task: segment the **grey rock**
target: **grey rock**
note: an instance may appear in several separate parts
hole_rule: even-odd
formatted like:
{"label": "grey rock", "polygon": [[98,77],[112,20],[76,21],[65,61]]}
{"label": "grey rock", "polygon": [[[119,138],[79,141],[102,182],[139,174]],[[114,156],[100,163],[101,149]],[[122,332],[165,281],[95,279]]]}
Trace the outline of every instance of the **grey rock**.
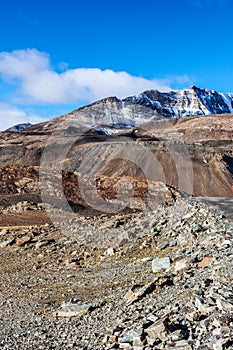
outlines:
{"label": "grey rock", "polygon": [[127,342],[125,343],[129,342],[129,343],[134,341],[132,340],[136,337],[140,337],[142,334],[142,329],[136,330],[138,329],[133,329],[129,330],[129,331],[122,334],[122,342]]}
{"label": "grey rock", "polygon": [[105,255],[114,255],[116,251],[115,250],[113,247],[110,247],[106,250]]}
{"label": "grey rock", "polygon": [[166,331],[166,329],[164,323],[164,319],[161,319],[157,321],[152,325],[146,329],[146,333],[150,338],[155,340],[157,339],[161,339],[162,335],[162,333]]}
{"label": "grey rock", "polygon": [[165,257],[163,258],[156,258],[152,260],[152,271],[155,272],[153,273],[160,272],[169,268],[170,266],[170,259],[169,257]]}
{"label": "grey rock", "polygon": [[177,272],[181,270],[183,270],[187,268],[189,263],[187,259],[183,259],[176,261],[174,264],[174,271]]}
{"label": "grey rock", "polygon": [[194,223],[191,227],[192,231],[195,232],[201,232],[203,228],[200,224],[196,223]]}
{"label": "grey rock", "polygon": [[220,310],[226,312],[232,312],[233,310],[233,304],[229,302],[222,298],[220,299],[219,297],[216,302],[217,305]]}
{"label": "grey rock", "polygon": [[127,343],[120,343],[119,346],[120,349],[132,349],[133,350],[133,348],[131,344]]}
{"label": "grey rock", "polygon": [[151,282],[146,285],[142,287],[137,289],[133,288],[129,291],[128,291],[124,297],[128,305],[132,304],[137,301],[141,299],[146,295],[149,293],[153,292],[155,288],[155,282]]}
{"label": "grey rock", "polygon": [[12,239],[1,242],[0,243],[0,248],[4,248],[11,245],[15,242],[15,239],[14,238]]}
{"label": "grey rock", "polygon": [[91,310],[92,306],[91,304],[82,304],[70,302],[71,303],[65,303],[61,305],[61,309],[57,311],[54,315],[54,316],[61,317],[69,317],[67,318],[74,317],[79,317],[83,316],[89,312]]}

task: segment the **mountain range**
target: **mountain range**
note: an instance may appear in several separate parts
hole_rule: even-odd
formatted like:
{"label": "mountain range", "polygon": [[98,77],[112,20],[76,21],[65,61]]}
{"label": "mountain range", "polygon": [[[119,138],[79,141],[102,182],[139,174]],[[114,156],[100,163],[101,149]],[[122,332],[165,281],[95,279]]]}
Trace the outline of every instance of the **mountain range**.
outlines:
{"label": "mountain range", "polygon": [[[100,129],[101,126],[105,126],[118,129],[124,129],[131,128],[149,121],[167,118],[178,118],[190,116],[198,116],[233,113],[233,93],[222,93],[212,90],[199,88],[195,86],[191,86],[190,88],[178,91],[162,92],[155,90],[148,90],[136,96],[131,96],[121,100],[116,97],[109,97],[80,108],[70,113],[68,117],[77,119],[81,122],[85,122],[95,127],[99,126],[99,130],[105,133],[112,133],[114,130],[104,128]],[[28,122],[8,129],[8,131],[17,131],[22,130],[31,126]],[[42,124],[46,128],[53,125],[53,121]],[[57,122],[57,117],[53,120]]]}

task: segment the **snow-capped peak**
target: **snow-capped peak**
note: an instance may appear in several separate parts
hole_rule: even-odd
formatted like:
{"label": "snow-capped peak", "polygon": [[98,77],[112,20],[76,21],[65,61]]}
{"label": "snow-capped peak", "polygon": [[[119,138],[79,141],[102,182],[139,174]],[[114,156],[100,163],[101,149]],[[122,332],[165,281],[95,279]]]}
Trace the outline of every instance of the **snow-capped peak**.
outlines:
{"label": "snow-capped peak", "polygon": [[199,88],[195,86],[192,86],[186,89],[178,91],[172,91],[163,93],[156,90],[149,90],[144,92],[137,96],[129,97],[123,100],[124,102],[142,105],[153,108],[164,118],[174,117],[178,118],[187,116],[204,115],[214,114],[233,113],[233,94],[218,93],[217,91],[213,90]]}
{"label": "snow-capped peak", "polygon": [[[186,89],[177,91],[163,92],[156,90],[148,90],[143,92],[138,95],[132,96],[122,99],[115,97],[109,97],[98,101],[86,106],[79,108],[68,114],[61,117],[55,118],[46,123],[41,123],[39,126],[47,131],[54,130],[55,125],[65,119],[72,120],[81,124],[89,125],[91,129],[95,130],[100,133],[109,135],[118,132],[123,129],[129,129],[145,123],[149,121],[167,118],[178,118],[192,116],[203,116],[207,115],[233,113],[233,93],[223,93],[205,88],[201,88],[192,86]],[[31,126],[29,122],[10,127],[7,131],[14,132],[21,131]]]}
{"label": "snow-capped peak", "polygon": [[[186,89],[177,91],[163,92],[156,90],[148,90],[143,92],[138,95],[128,97],[121,100],[116,97],[110,97],[100,100],[89,105],[78,109],[69,114],[68,117],[77,121],[83,122],[106,134],[111,134],[120,129],[128,129],[152,120],[168,118],[178,118],[192,116],[202,116],[214,114],[218,114],[233,113],[233,94],[220,93],[214,90],[204,89],[192,86]],[[61,118],[67,118],[65,116]]]}

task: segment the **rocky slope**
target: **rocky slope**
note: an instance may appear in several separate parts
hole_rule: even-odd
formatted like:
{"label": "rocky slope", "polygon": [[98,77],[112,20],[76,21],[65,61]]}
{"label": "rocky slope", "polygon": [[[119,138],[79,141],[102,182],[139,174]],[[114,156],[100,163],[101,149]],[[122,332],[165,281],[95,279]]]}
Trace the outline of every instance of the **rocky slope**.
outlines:
{"label": "rocky slope", "polygon": [[[3,350],[62,349],[91,350],[95,349],[166,350],[232,349],[232,314],[233,308],[232,287],[232,258],[233,228],[231,220],[215,209],[210,209],[201,203],[182,199],[172,206],[138,214],[118,215],[110,219],[106,216],[84,219],[80,216],[70,222],[70,234],[66,235],[49,225],[4,229],[0,231],[0,246],[1,260],[0,283],[2,287],[0,297],[0,345]],[[4,210],[36,210],[25,203],[18,207],[9,207]],[[97,235],[105,236],[105,240],[97,246],[95,242]],[[61,211],[57,211],[57,217],[63,215]],[[107,239],[115,236],[115,240]]]}

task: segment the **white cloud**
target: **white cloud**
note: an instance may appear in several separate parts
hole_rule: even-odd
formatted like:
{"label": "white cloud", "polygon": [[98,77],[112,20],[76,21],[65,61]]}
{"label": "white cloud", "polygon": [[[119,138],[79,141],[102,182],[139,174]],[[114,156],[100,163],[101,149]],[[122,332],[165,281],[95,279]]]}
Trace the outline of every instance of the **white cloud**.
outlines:
{"label": "white cloud", "polygon": [[159,79],[149,80],[141,77],[133,76],[125,72],[116,72],[108,69],[104,70],[97,68],[86,68],[68,69],[68,67],[62,72],[57,72],[52,68],[49,55],[46,53],[37,51],[36,49],[28,49],[9,52],[4,52],[0,53],[0,75],[5,83],[14,85],[19,95],[18,97],[30,99],[32,103],[57,104],[77,103],[84,101],[93,101],[105,97],[115,95],[120,98],[139,93],[147,89],[157,89],[161,91],[169,91],[170,89],[165,80]]}
{"label": "white cloud", "polygon": [[[116,72],[110,69],[102,70],[98,68],[83,68],[69,69],[68,64],[63,62],[58,65],[58,71],[51,64],[50,56],[46,53],[33,49],[27,49],[25,50],[18,50],[11,52],[0,52],[0,81],[2,84],[2,91],[5,91],[7,95],[4,100],[4,93],[0,97],[0,131],[13,125],[26,122],[37,123],[43,119],[27,111],[29,106],[33,106],[33,110],[40,110],[41,105],[47,106],[44,108],[49,110],[50,106],[57,109],[59,105],[77,107],[81,104],[94,101],[109,96],[116,96],[120,98],[136,94],[148,89],[157,89],[161,91],[169,91],[171,86],[177,86],[191,82],[187,76],[171,76],[164,79],[153,79],[151,80],[136,76],[132,76],[126,72]],[[25,110],[15,107],[24,105]]]}
{"label": "white cloud", "polygon": [[11,52],[0,52],[0,74],[6,79],[17,79],[25,80],[30,78],[30,75],[38,74],[47,70],[49,66],[49,57],[46,53],[42,53],[34,49],[29,49],[25,50],[18,50]]}
{"label": "white cloud", "polygon": [[41,122],[43,119],[33,114],[27,113],[13,106],[11,106],[4,104],[0,104],[0,130],[4,130],[15,125],[27,122],[32,123],[32,124]]}

